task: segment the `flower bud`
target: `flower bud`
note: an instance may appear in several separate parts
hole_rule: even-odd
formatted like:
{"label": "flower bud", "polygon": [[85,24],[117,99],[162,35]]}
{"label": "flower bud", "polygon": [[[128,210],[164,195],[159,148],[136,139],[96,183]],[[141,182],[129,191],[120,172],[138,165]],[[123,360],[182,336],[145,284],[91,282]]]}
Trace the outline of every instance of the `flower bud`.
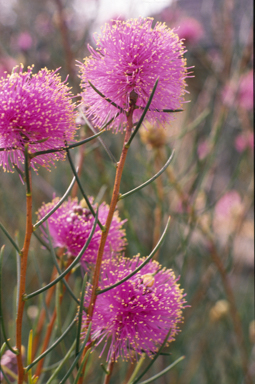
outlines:
{"label": "flower bud", "polygon": [[218,321],[227,315],[229,311],[229,305],[228,301],[224,300],[218,300],[214,306],[211,309],[209,313],[210,319],[212,322],[216,322]]}
{"label": "flower bud", "polygon": [[163,127],[163,126],[159,124],[156,126],[147,122],[146,122],[145,126],[140,128],[139,133],[140,131],[140,136],[143,143],[150,149],[155,148],[159,148],[165,145],[167,141],[167,135],[166,131]]}
{"label": "flower bud", "polygon": [[142,280],[143,284],[147,287],[152,287],[154,285],[155,279],[153,275],[149,273],[147,274],[146,274],[142,276]]}

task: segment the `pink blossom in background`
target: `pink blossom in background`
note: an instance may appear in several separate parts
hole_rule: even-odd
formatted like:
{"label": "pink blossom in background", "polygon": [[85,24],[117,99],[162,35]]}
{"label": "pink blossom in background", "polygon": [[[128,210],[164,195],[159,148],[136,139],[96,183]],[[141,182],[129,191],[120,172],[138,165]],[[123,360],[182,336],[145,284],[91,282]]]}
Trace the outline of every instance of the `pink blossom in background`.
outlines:
{"label": "pink blossom in background", "polygon": [[236,190],[231,190],[221,197],[216,204],[214,212],[213,223],[213,228],[215,233],[218,237],[219,242],[224,243],[228,240],[229,236],[235,231],[240,223],[240,219],[244,211],[245,207],[240,195]]}
{"label": "pink blossom in background", "polygon": [[203,140],[205,141],[202,141],[198,144],[197,151],[199,159],[200,160],[201,160],[205,159],[208,154],[210,150],[210,146],[207,140]]}
{"label": "pink blossom in background", "polygon": [[165,8],[165,9],[161,11],[160,16],[160,20],[162,20],[162,21],[172,25],[174,23],[179,19],[180,19],[181,11],[178,9],[173,9]]}
{"label": "pink blossom in background", "polygon": [[[91,337],[96,346],[103,342],[104,346],[102,352],[109,346],[107,361],[117,360],[120,356],[125,360],[134,358],[133,351],[136,359],[139,354],[145,353],[152,357],[163,342],[167,334],[171,330],[167,342],[171,342],[179,331],[178,324],[182,322],[182,312],[185,303],[183,291],[180,287],[172,270],[164,268],[156,261],[149,261],[139,272],[117,287],[97,296],[92,322]],[[119,281],[135,270],[145,259],[138,256],[128,259],[123,257],[108,259],[102,262],[99,289],[103,289]],[[91,292],[91,284],[89,284],[85,299],[85,307],[89,303]],[[84,315],[84,324],[88,316]],[[110,344],[106,342],[110,338]]]}
{"label": "pink blossom in background", "polygon": [[238,192],[234,190],[228,192],[220,198],[215,207],[214,215],[213,220],[213,226],[215,233],[217,233],[221,239],[227,236],[227,237],[235,230],[238,220],[244,209],[244,206],[241,198]]}
{"label": "pink blossom in background", "polygon": [[243,134],[241,134],[237,136],[235,140],[235,147],[238,152],[242,153],[247,147],[247,139],[245,135]]}
{"label": "pink blossom in background", "polygon": [[234,106],[236,102],[237,84],[236,82],[235,84],[232,82],[228,82],[224,87],[222,93],[222,101],[226,106],[230,107],[234,107]]}
{"label": "pink blossom in background", "polygon": [[[28,67],[27,72],[23,72],[23,66],[21,65],[18,71],[18,67],[14,68],[12,74],[0,78],[0,148],[5,149],[0,152],[0,163],[6,171],[12,171],[14,166],[24,162],[24,152],[25,144],[28,144],[30,153],[51,149],[63,147],[66,142],[72,141],[77,128],[75,122],[75,105],[72,101],[72,95],[68,86],[63,82],[58,74],[45,68],[41,70],[36,74],[32,74],[32,67]],[[48,168],[50,164],[54,164],[56,160],[65,158],[65,153],[61,152],[55,152],[37,156],[30,161],[33,169],[37,163]]]}
{"label": "pink blossom in background", "polygon": [[[165,123],[173,119],[173,113],[163,113],[162,109],[180,109],[184,101],[185,87],[185,78],[188,77],[185,58],[183,58],[184,50],[183,44],[176,33],[164,24],[158,23],[152,28],[153,18],[140,19],[131,19],[124,22],[117,20],[114,25],[106,24],[102,30],[101,35],[96,37],[96,50],[89,46],[91,56],[85,59],[84,64],[79,63],[80,71],[81,85],[83,89],[82,98],[86,115],[91,119],[96,126],[100,127],[109,120],[114,119],[108,128],[112,128],[116,131],[122,130],[126,123],[126,113],[129,108],[131,91],[137,97],[136,104],[138,108],[133,111],[134,122],[140,118],[157,78],[160,79],[148,113],[145,118],[153,123],[158,121]],[[105,97],[116,104],[115,106],[101,96],[89,85],[90,81]]]}
{"label": "pink blossom in background", "polygon": [[231,81],[225,85],[222,93],[222,97],[223,103],[229,107],[240,107],[247,110],[252,110],[254,106],[253,77],[253,72],[252,70],[247,73],[243,75],[236,81]]}
{"label": "pink blossom in background", "polygon": [[33,40],[31,35],[27,32],[23,32],[19,34],[17,38],[17,44],[20,49],[24,51],[28,51],[32,47],[33,43]]}
{"label": "pink blossom in background", "polygon": [[199,42],[202,38],[204,34],[204,30],[202,26],[199,22],[199,21],[193,18],[189,17],[185,17],[175,24],[178,25],[179,23],[179,28],[177,28],[177,32],[180,38],[181,39],[185,39],[185,43],[188,44],[195,44]]}
{"label": "pink blossom in background", "polygon": [[215,207],[215,215],[219,218],[228,218],[230,217],[237,212],[239,212],[242,204],[242,201],[240,196],[238,192],[234,190],[232,190],[224,195],[224,196],[220,198]]}
{"label": "pink blossom in background", "polygon": [[248,110],[252,110],[254,106],[254,93],[253,86],[254,88],[253,75],[253,70],[250,70],[249,72],[245,74],[241,77],[240,82],[238,93],[238,104],[243,108]]}
{"label": "pink blossom in background", "polygon": [[248,132],[250,133],[242,133],[237,136],[235,140],[235,147],[237,151],[241,153],[248,148],[252,150],[253,152],[254,148],[254,133],[252,132]]}

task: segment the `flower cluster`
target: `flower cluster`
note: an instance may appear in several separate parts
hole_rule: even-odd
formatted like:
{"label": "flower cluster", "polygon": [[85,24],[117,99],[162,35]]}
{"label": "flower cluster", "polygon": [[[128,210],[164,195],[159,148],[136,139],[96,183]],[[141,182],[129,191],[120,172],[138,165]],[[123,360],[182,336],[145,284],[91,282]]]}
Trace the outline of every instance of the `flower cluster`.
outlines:
{"label": "flower cluster", "polygon": [[[81,95],[85,112],[98,128],[111,120],[109,127],[117,131],[125,128],[126,119],[132,105],[134,123],[141,117],[157,79],[158,81],[156,91],[146,116],[147,122],[147,134],[143,136],[146,143],[158,148],[165,144],[167,138],[164,130],[164,124],[173,118],[171,112],[182,107],[186,85],[185,80],[188,76],[183,43],[175,32],[164,24],[158,23],[152,28],[153,18],[124,20],[115,20],[106,25],[101,36],[98,37],[96,50],[89,46],[91,56],[79,65],[83,91]],[[149,261],[140,271],[114,288],[98,295],[93,308],[91,338],[97,346],[104,340],[103,354],[109,339],[107,360],[112,361],[121,357],[125,359],[134,358],[145,351],[152,358],[167,337],[167,342],[171,342],[179,331],[178,324],[182,322],[182,311],[185,305],[184,295],[172,270],[165,269],[155,261]],[[45,68],[33,75],[31,66],[25,73],[22,66],[14,68],[11,75],[6,75],[0,79],[0,163],[7,172],[24,162],[27,147],[32,166],[35,170],[37,164],[49,167],[54,161],[65,157],[63,150],[67,143],[73,140],[76,129],[74,108],[71,92],[66,83],[62,82],[58,74]],[[109,212],[109,207],[105,202],[98,206],[91,197],[89,208],[84,199],[79,202],[77,198],[69,198],[40,227],[44,241],[49,242],[48,231],[54,247],[62,249],[68,257],[73,258],[79,254],[87,241],[95,222],[94,211],[98,210],[98,218],[101,224],[105,225]],[[99,284],[98,288],[102,290],[118,282],[132,272],[146,260],[138,255],[129,260],[120,254],[126,247],[125,231],[117,210],[113,216],[105,244]],[[88,271],[95,264],[102,235],[102,229],[98,223],[87,248],[81,258],[81,266]],[[56,196],[50,203],[42,205],[37,213],[39,221],[56,206],[60,199]],[[84,305],[89,305],[91,297],[92,287],[88,282]],[[32,43],[24,33],[22,39],[22,49],[27,50]],[[5,355],[6,366],[11,363],[10,355]],[[157,125],[158,138],[153,126]],[[84,325],[88,320],[84,314]]]}
{"label": "flower cluster", "polygon": [[[54,247],[64,248],[67,252],[68,256],[76,257],[84,245],[88,238],[94,223],[94,217],[84,201],[78,202],[78,198],[73,198],[63,203],[47,220],[50,234],[52,241]],[[126,220],[121,221],[117,211],[115,211],[105,246],[104,258],[110,257],[112,252],[120,252],[124,249],[126,242],[125,235],[125,231],[122,227]],[[102,231],[97,223],[96,229],[87,249],[82,257],[81,262],[84,268],[91,263],[95,263],[96,259]],[[42,205],[38,212],[38,218],[39,220],[47,214],[58,202],[60,198],[56,197],[50,203]],[[98,208],[99,210],[98,217],[103,226],[105,224],[109,210],[109,206],[103,202]],[[44,237],[47,241],[46,226],[45,222],[41,228]],[[93,204],[93,198],[89,199],[95,211],[98,205]]]}
{"label": "flower cluster", "polygon": [[[117,360],[120,356],[124,359],[133,358],[139,354],[145,352],[151,357],[162,343],[171,328],[171,331],[167,342],[171,342],[178,331],[178,325],[182,320],[182,311],[185,302],[183,292],[179,287],[177,280],[172,270],[164,269],[155,261],[150,261],[135,275],[116,287],[110,290],[98,295],[93,315],[91,337],[98,346],[104,339],[105,343],[101,355],[106,347],[108,339],[111,339],[107,357],[107,360]],[[137,255],[131,259],[127,259],[122,257],[104,260],[101,267],[101,279],[98,288],[103,289],[114,284],[125,277],[136,269],[144,260]],[[85,298],[85,305],[88,305],[91,292],[91,286],[89,285],[87,294]],[[86,316],[84,316],[84,323],[86,320]]]}
{"label": "flower cluster", "polygon": [[[82,94],[83,102],[86,108],[85,113],[99,128],[107,121],[114,118],[113,124],[108,125],[118,131],[120,123],[125,125],[126,119],[125,112],[129,110],[130,99],[134,94],[136,101],[136,108],[134,112],[134,120],[139,119],[147,103],[157,77],[159,82],[149,110],[146,116],[149,121],[154,122],[158,120],[163,123],[169,121],[174,114],[168,113],[163,113],[162,110],[167,109],[174,110],[180,108],[184,100],[185,86],[185,79],[187,75],[186,62],[183,57],[184,51],[183,43],[175,32],[162,23],[158,23],[152,28],[153,18],[140,18],[123,21],[118,20],[114,23],[106,24],[101,35],[97,37],[96,42],[97,46],[96,50],[89,46],[91,56],[85,59],[84,64],[80,64],[80,76],[84,90]],[[91,87],[90,83],[100,91],[105,97],[104,99]],[[111,100],[115,105],[111,104]]]}
{"label": "flower cluster", "polygon": [[[13,166],[25,161],[24,160],[24,152],[25,144],[29,144],[29,152],[32,153],[45,150],[58,148],[64,146],[66,142],[73,139],[76,128],[75,121],[74,104],[72,103],[70,89],[65,83],[61,82],[60,76],[54,72],[45,68],[41,70],[36,74],[32,74],[32,68],[28,68],[27,72],[23,72],[22,64],[18,73],[18,67],[14,68],[12,74],[0,79],[0,148],[5,150],[0,151],[0,164],[6,170],[11,171]],[[54,152],[56,153],[45,154],[34,158],[31,163],[34,168],[36,163],[47,167],[56,160],[66,157],[62,152]]]}

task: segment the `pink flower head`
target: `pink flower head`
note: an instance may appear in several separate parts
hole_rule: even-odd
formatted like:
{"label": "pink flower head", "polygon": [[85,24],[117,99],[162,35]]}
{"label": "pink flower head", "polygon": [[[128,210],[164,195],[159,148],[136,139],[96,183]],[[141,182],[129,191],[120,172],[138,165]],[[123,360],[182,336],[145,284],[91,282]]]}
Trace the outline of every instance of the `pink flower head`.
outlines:
{"label": "pink flower head", "polygon": [[[173,110],[181,108],[184,101],[185,85],[185,80],[187,76],[186,61],[183,57],[184,51],[183,43],[175,32],[164,24],[158,23],[152,28],[153,18],[140,18],[124,21],[116,20],[114,24],[106,24],[101,35],[97,37],[96,42],[97,46],[96,50],[89,46],[91,56],[85,59],[84,64],[80,63],[80,75],[83,89],[82,97],[86,115],[99,127],[114,117],[113,123],[109,126],[118,131],[124,128],[120,124],[125,124],[131,96],[136,100],[136,108],[134,112],[134,122],[139,119],[147,103],[157,77],[159,82],[151,104],[150,109],[146,116],[148,120],[152,122],[158,121],[165,123],[173,118],[173,114],[161,112],[164,108]],[[101,96],[90,86],[89,81],[105,96],[118,106],[115,106]]]}
{"label": "pink flower head", "polygon": [[[105,339],[105,345],[101,353],[102,354],[107,344],[107,340],[111,339],[108,352],[107,360],[117,360],[120,355],[124,359],[132,358],[133,352],[137,355],[146,352],[151,358],[163,342],[169,330],[171,329],[168,342],[173,341],[176,334],[179,330],[177,324],[182,322],[182,311],[185,302],[183,292],[179,287],[173,271],[163,268],[155,261],[150,261],[135,275],[120,285],[104,293],[98,295],[95,306],[92,321],[91,339],[98,345]],[[125,277],[137,268],[144,260],[137,255],[131,259],[127,259],[123,257],[108,259],[103,262],[101,268],[101,279],[99,283],[99,288],[103,289],[117,282]],[[85,305],[88,305],[91,292],[91,285],[89,285],[85,300]],[[84,314],[84,322],[86,322],[86,317]]]}
{"label": "pink flower head", "polygon": [[[21,65],[19,73],[15,67],[12,74],[0,79],[0,148],[5,150],[0,152],[0,164],[6,170],[11,171],[13,166],[24,162],[24,152],[25,144],[29,145],[29,152],[32,153],[39,151],[57,148],[65,146],[65,142],[72,140],[76,129],[74,108],[76,106],[71,102],[72,95],[68,86],[64,83],[62,83],[59,75],[45,68],[32,75],[32,69],[30,66],[27,72],[23,72],[23,66]],[[47,167],[56,160],[65,158],[65,154],[61,152],[54,152],[56,153],[45,154],[34,158],[31,163],[34,168],[36,163]]]}
{"label": "pink flower head", "polygon": [[[68,256],[76,257],[79,253],[88,238],[94,223],[94,217],[91,212],[87,207],[83,200],[79,203],[77,198],[75,198],[63,203],[48,219],[49,232],[53,242],[53,246],[63,248],[67,251]],[[126,244],[125,231],[122,227],[125,221],[121,221],[117,211],[115,211],[107,239],[104,252],[104,257],[110,257],[111,252],[118,252],[122,251]],[[86,268],[86,264],[91,263],[95,263],[96,259],[102,232],[98,224],[97,225],[93,237],[81,260],[83,267]],[[38,218],[39,220],[47,214],[58,202],[60,198],[54,198],[52,202],[43,205],[38,211]],[[102,225],[104,225],[109,211],[109,206],[103,202],[99,207],[99,219]],[[42,224],[41,229],[46,240],[47,236],[45,228],[47,224]],[[93,198],[89,199],[95,211],[98,205],[93,204]]]}
{"label": "pink flower head", "polygon": [[186,17],[181,19],[178,31],[178,34],[181,39],[185,39],[187,44],[196,44],[203,37],[204,33],[203,27],[202,26],[199,22],[199,21],[193,18],[189,17]]}
{"label": "pink flower head", "polygon": [[248,110],[253,110],[254,104],[254,93],[253,89],[254,85],[253,78],[253,70],[250,70],[250,71],[241,77],[238,95],[238,102],[241,107]]}

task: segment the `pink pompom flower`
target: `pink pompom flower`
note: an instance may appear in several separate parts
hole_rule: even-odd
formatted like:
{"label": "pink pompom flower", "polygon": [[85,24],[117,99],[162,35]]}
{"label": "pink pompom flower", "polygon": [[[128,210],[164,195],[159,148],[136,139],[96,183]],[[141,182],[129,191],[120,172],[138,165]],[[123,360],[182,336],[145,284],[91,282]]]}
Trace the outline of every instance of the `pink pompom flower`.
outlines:
{"label": "pink pompom flower", "polygon": [[[84,245],[88,238],[94,223],[94,217],[84,201],[78,202],[78,198],[73,198],[63,203],[47,220],[50,234],[54,247],[64,248],[68,256],[72,257],[76,257]],[[122,252],[126,244],[125,231],[122,227],[126,220],[121,221],[117,211],[115,211],[107,239],[104,252],[104,257],[110,257],[112,252]],[[98,224],[87,249],[81,259],[82,266],[86,269],[88,264],[95,263],[100,242],[102,232]],[[38,217],[39,221],[43,217],[59,202],[59,198],[55,197],[50,203],[42,205],[38,212]],[[105,224],[109,210],[109,206],[103,202],[99,207],[99,214],[98,218],[103,226]],[[46,224],[41,224],[41,230],[46,241],[47,241]],[[89,198],[94,210],[97,210],[97,205],[93,203],[93,198]]]}
{"label": "pink pompom flower", "polygon": [[[151,358],[164,341],[170,329],[171,331],[168,338],[168,342],[173,341],[175,335],[179,332],[178,323],[182,322],[182,311],[185,303],[183,291],[180,289],[173,271],[160,266],[157,261],[149,261],[139,272],[129,279],[116,287],[97,296],[96,302],[92,319],[91,337],[97,347],[104,340],[105,344],[101,353],[109,346],[107,360],[117,360],[119,356],[125,359],[131,359],[145,351]],[[98,289],[103,289],[119,281],[135,270],[145,260],[138,255],[130,259],[121,257],[104,260],[101,267],[101,275]],[[88,305],[91,293],[91,285],[88,285],[88,290],[85,297],[85,305]],[[87,320],[85,314],[84,324]]]}
{"label": "pink pompom flower", "polygon": [[[130,103],[130,98],[134,98],[136,105],[134,112],[134,122],[139,119],[147,103],[157,78],[159,78],[158,85],[148,112],[146,118],[153,123],[158,122],[165,123],[173,118],[173,114],[161,112],[166,109],[175,110],[181,108],[184,100],[187,72],[186,61],[182,55],[185,53],[183,43],[175,32],[164,24],[158,23],[152,28],[153,18],[141,18],[124,21],[115,19],[115,23],[106,24],[102,30],[102,34],[96,38],[96,50],[89,46],[91,55],[85,59],[84,64],[79,62],[81,83],[83,88],[82,97],[86,114],[96,126],[101,127],[113,118],[113,122],[108,126],[116,131],[125,129],[126,116]],[[106,97],[101,97],[91,86],[90,83]],[[118,106],[112,104],[104,98],[109,99]]]}
{"label": "pink pompom flower", "polygon": [[[17,72],[18,67],[14,68],[12,74],[5,76],[0,79],[0,146],[0,163],[6,171],[12,171],[14,165],[18,165],[24,162],[24,152],[25,144],[28,144],[28,149],[31,154],[37,151],[41,151],[58,148],[64,146],[66,141],[70,142],[73,138],[76,130],[74,105],[71,101],[72,95],[69,88],[65,82],[61,82],[60,76],[54,71],[50,71],[45,68],[41,70],[36,74],[32,74],[32,67],[28,68],[27,72],[23,72],[22,64]],[[34,158],[31,162],[34,169],[36,163],[47,167],[56,160],[65,158],[65,154],[61,152],[44,154]]]}

